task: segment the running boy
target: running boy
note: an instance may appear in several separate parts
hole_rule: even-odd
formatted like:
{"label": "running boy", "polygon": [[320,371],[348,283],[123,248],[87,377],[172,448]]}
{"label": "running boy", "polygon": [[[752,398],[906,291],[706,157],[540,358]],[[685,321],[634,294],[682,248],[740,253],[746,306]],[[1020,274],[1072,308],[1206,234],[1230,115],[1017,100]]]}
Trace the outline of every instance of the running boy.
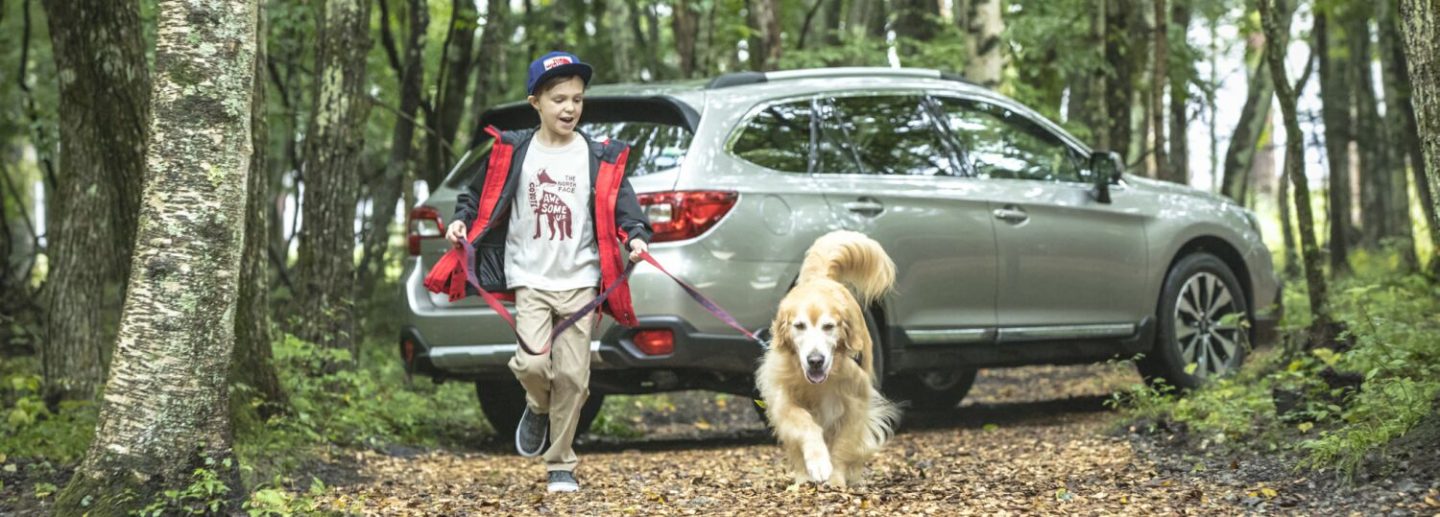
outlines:
{"label": "running boy", "polygon": [[[477,246],[473,268],[483,289],[514,294],[517,330],[524,342],[538,348],[548,340],[553,326],[595,299],[598,288],[614,285],[624,267],[621,245],[628,247],[630,261],[639,260],[653,232],[624,174],[628,145],[615,141],[595,142],[577,129],[592,68],[570,53],[552,52],[531,63],[527,85],[528,101],[539,113],[540,129],[499,132],[489,129],[497,139],[488,159],[478,160],[481,169],[467,191],[459,195],[454,219],[447,229],[446,238],[458,247],[465,238]],[[596,316],[591,312],[555,339],[551,352],[536,356],[519,349],[509,365],[526,392],[526,407],[515,434],[519,454],[532,458],[544,452],[549,492],[576,492],[580,486],[573,473],[578,461],[572,446],[581,408],[589,393],[589,346]],[[450,292],[453,298],[467,295],[462,276],[454,276],[454,261],[440,261],[426,282],[433,292]],[[627,287],[620,284],[608,297],[603,308],[624,325],[636,324]]]}

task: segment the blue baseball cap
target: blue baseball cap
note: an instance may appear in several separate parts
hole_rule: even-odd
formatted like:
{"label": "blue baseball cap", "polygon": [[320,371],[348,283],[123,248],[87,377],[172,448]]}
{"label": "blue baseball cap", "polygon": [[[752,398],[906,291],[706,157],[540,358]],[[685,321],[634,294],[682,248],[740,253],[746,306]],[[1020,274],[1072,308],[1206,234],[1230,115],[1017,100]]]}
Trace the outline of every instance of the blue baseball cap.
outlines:
{"label": "blue baseball cap", "polygon": [[587,86],[594,72],[590,66],[581,62],[578,57],[573,54],[557,51],[553,51],[532,62],[529,67],[529,77],[527,85],[527,95],[534,95],[537,88],[545,81],[551,77],[577,75]]}

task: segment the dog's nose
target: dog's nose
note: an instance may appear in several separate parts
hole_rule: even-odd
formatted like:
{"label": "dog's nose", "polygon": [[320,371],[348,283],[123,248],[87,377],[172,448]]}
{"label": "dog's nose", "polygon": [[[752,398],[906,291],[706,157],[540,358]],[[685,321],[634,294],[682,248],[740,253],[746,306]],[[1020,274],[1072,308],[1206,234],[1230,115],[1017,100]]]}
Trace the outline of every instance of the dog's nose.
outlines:
{"label": "dog's nose", "polygon": [[824,357],[820,354],[816,353],[811,353],[807,358],[807,363],[810,368],[815,369],[820,369],[823,365],[824,361]]}

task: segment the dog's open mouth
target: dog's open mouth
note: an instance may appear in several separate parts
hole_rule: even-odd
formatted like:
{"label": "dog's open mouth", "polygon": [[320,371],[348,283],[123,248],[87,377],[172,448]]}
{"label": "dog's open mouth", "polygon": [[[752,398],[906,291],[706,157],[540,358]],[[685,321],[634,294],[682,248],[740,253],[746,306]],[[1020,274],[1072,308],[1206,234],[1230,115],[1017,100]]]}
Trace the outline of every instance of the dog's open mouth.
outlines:
{"label": "dog's open mouth", "polygon": [[822,368],[806,368],[805,373],[806,379],[813,384],[817,384],[825,381],[828,377],[828,368],[820,367]]}

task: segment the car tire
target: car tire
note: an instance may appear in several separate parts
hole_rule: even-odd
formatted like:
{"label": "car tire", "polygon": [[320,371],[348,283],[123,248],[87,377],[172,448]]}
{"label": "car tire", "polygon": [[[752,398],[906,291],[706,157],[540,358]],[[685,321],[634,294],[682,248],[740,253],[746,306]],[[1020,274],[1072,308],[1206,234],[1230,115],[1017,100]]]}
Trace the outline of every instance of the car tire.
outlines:
{"label": "car tire", "polygon": [[1157,307],[1157,329],[1154,349],[1136,362],[1140,373],[1153,384],[1163,381],[1167,385],[1187,390],[1197,388],[1212,379],[1238,371],[1249,350],[1248,304],[1240,283],[1229,267],[1216,256],[1202,252],[1185,256],[1172,267],[1165,280]]}
{"label": "car tire", "polygon": [[910,409],[935,410],[955,409],[968,393],[975,382],[978,369],[961,367],[947,370],[932,370],[894,376],[891,380],[890,393],[897,402],[907,401]]}
{"label": "car tire", "polygon": [[[482,411],[499,437],[513,436],[525,406],[525,394],[522,386],[513,378],[508,380],[476,381],[476,390]],[[576,433],[578,435],[588,432],[603,405],[605,394],[592,393],[582,407]]]}

